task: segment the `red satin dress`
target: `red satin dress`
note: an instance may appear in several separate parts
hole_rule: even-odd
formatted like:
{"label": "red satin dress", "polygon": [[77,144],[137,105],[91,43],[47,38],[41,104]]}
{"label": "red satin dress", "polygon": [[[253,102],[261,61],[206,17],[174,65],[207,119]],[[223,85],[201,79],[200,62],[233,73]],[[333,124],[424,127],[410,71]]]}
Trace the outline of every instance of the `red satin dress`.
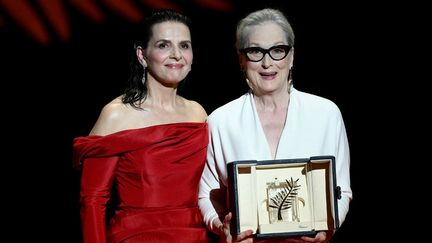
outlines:
{"label": "red satin dress", "polygon": [[[184,122],[180,123],[158,125],[144,128],[126,130],[105,136],[91,135],[74,139],[74,165],[82,168],[80,196],[81,205],[81,216],[84,242],[89,243],[121,242],[126,243],[145,242],[158,243],[174,242],[195,243],[208,242],[207,232],[197,205],[198,197],[198,184],[204,167],[208,140],[207,123]],[[118,194],[119,204],[107,227],[105,218],[106,204],[110,197],[110,190],[115,184]]]}

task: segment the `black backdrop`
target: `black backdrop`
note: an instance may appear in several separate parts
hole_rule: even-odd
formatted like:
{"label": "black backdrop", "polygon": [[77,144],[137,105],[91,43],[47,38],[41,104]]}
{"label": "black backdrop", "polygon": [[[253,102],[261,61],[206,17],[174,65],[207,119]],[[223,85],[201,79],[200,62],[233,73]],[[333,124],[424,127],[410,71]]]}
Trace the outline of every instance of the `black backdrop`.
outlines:
{"label": "black backdrop", "polygon": [[[25,229],[23,234],[13,234],[14,237],[38,239],[44,242],[80,242],[79,203],[79,173],[71,168],[72,142],[74,137],[88,134],[103,105],[119,95],[128,76],[128,67],[132,46],[132,35],[138,30],[136,25],[105,6],[102,1],[96,1],[107,17],[103,23],[92,23],[83,13],[69,5],[65,5],[70,20],[71,38],[67,40],[60,40],[53,29],[49,29],[52,39],[49,44],[42,44],[30,37],[5,9],[0,9],[0,77],[3,94],[3,113],[5,166],[2,174],[6,179],[4,185],[4,211],[11,216],[6,229]],[[360,82],[369,74],[361,71],[365,57],[364,34],[367,30],[364,14],[358,12],[367,8],[360,4],[343,5],[321,1],[299,4],[305,1],[270,1],[258,3],[232,0],[230,11],[221,11],[195,3],[199,1],[175,1],[182,10],[192,18],[194,25],[192,31],[194,54],[193,69],[180,93],[201,103],[209,113],[217,107],[243,94],[247,89],[238,66],[234,46],[235,23],[248,12],[265,6],[278,7],[287,14],[296,34],[294,82],[297,89],[332,99],[340,108],[344,117],[350,143],[352,160],[351,165],[352,186],[354,198],[346,221],[331,242],[352,242],[354,237],[377,226],[374,220],[366,225],[359,223],[370,220],[363,212],[372,208],[370,182],[378,174],[363,164],[370,157],[362,150],[367,146],[370,154],[376,149],[363,143],[369,138],[371,123],[362,104],[358,103],[363,87]],[[149,8],[145,3],[136,1],[137,6],[145,13]]]}

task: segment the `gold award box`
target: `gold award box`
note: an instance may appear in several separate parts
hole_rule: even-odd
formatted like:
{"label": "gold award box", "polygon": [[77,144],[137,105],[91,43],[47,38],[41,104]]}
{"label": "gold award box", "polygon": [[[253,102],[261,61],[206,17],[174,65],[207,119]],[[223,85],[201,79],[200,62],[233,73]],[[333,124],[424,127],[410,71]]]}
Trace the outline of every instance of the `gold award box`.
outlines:
{"label": "gold award box", "polygon": [[237,161],[228,164],[229,194],[230,211],[234,214],[231,223],[231,234],[236,235],[246,230],[252,229],[257,238],[293,237],[306,235],[313,236],[319,231],[336,230],[339,226],[337,202],[340,197],[340,188],[336,185],[335,166],[335,156],[316,156],[308,158],[256,161],[257,160]]}

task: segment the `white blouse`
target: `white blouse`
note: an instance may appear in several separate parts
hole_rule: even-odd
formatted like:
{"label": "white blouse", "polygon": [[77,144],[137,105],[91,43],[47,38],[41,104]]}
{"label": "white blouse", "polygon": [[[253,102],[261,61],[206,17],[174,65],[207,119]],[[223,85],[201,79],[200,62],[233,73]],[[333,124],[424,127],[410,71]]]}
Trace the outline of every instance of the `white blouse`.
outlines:
{"label": "white blouse", "polygon": [[[199,197],[199,205],[206,224],[212,230],[212,221],[219,216],[216,212],[224,212],[223,208],[227,206],[226,191],[215,195],[213,190],[210,201],[210,194],[212,190],[221,188],[225,190],[228,184],[227,171],[227,163],[240,160],[268,160],[273,159],[257,112],[252,93],[248,93],[220,107],[211,113],[208,118],[209,142],[206,165],[204,169],[200,184]],[[279,143],[275,159],[309,158],[313,156],[330,155],[335,156],[337,186],[341,188],[342,197],[338,202],[339,220],[341,224],[345,219],[352,196],[350,185],[350,159],[348,142],[344,124],[339,108],[330,100],[300,91],[292,88],[286,122]]]}

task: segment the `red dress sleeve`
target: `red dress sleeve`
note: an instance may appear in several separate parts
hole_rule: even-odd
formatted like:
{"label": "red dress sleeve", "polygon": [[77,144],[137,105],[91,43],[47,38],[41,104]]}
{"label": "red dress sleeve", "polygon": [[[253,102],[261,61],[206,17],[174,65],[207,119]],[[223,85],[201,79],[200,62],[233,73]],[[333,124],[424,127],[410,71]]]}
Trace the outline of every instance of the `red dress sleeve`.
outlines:
{"label": "red dress sleeve", "polygon": [[110,193],[113,181],[115,168],[119,157],[112,156],[114,157],[103,157],[99,158],[91,157],[86,158],[82,163],[82,170],[80,192],[80,199],[81,207],[80,212],[82,225],[83,239],[85,243],[106,243],[106,219],[105,215],[106,211],[106,204],[110,197]]}
{"label": "red dress sleeve", "polygon": [[[183,123],[181,124],[169,124],[143,128],[126,130],[104,136],[93,135],[75,138],[73,145],[73,168],[81,169],[80,194],[82,231],[84,243],[94,243],[119,242],[127,238],[136,242],[147,242],[151,239],[157,242],[168,242],[167,238],[176,240],[181,233],[183,239],[189,239],[182,242],[206,242],[206,232],[202,225],[202,219],[197,206],[197,199],[198,184],[205,161],[205,155],[208,142],[208,135],[206,123]],[[120,207],[115,208],[115,213],[108,226],[106,214],[108,200],[114,183],[118,183],[117,191]]]}

